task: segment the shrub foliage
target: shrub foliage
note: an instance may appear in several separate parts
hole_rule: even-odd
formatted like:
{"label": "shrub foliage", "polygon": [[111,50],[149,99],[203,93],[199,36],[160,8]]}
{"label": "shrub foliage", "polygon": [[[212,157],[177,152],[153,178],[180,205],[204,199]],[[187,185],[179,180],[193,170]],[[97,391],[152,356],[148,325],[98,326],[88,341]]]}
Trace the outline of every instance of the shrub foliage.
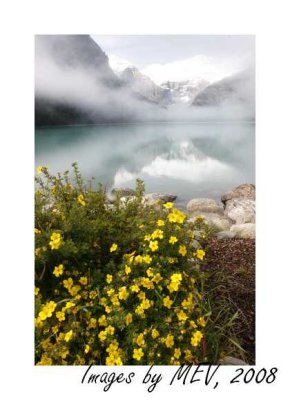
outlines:
{"label": "shrub foliage", "polygon": [[205,360],[205,335],[206,317],[202,311],[201,273],[198,268],[205,254],[206,233],[202,221],[197,220],[194,224],[187,221],[186,215],[171,203],[148,205],[143,200],[144,184],[137,180],[135,197],[124,202],[118,197],[113,205],[107,204],[104,188],[94,189],[92,181],[85,183],[80,175],[77,165],[73,164],[72,178],[67,170],[64,174],[51,175],[46,167],[39,167],[36,179],[35,216],[35,359],[36,365],[74,365],[171,364],[192,363],[196,364]]}

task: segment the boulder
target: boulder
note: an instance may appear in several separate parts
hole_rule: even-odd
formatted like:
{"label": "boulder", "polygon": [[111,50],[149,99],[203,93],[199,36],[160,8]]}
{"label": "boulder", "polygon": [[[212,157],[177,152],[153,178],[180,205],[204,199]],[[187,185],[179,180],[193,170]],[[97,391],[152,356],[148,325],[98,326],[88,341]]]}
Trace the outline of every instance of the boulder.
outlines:
{"label": "boulder", "polygon": [[116,188],[112,189],[110,193],[107,194],[107,201],[112,204],[115,202],[117,193],[119,193],[121,199],[121,197],[135,196],[136,194],[135,190],[128,188],[123,188],[119,187],[121,188]]}
{"label": "boulder", "polygon": [[193,213],[191,213],[190,218],[190,219],[193,223],[197,217],[203,217],[206,223],[212,228],[217,231],[225,231],[229,230],[233,222],[227,216],[217,213],[197,212]]}
{"label": "boulder", "polygon": [[241,198],[255,200],[255,185],[251,184],[242,184],[222,195],[221,199],[222,203],[226,205],[227,202],[233,199],[237,198]]}
{"label": "boulder", "polygon": [[255,223],[255,201],[250,199],[249,199],[236,198],[231,200],[227,201],[226,206],[224,212],[230,219],[234,220],[236,224],[253,223]]}
{"label": "boulder", "polygon": [[150,205],[154,204],[159,201],[160,201],[163,203],[169,202],[173,202],[176,200],[177,196],[178,195],[167,193],[150,193],[145,195],[144,195],[143,199],[144,203]]}
{"label": "boulder", "polygon": [[217,239],[221,240],[226,239],[231,239],[235,237],[236,235],[237,234],[233,231],[229,230],[227,231],[221,231],[216,234]]}
{"label": "boulder", "polygon": [[218,364],[223,365],[232,365],[236,366],[245,365],[249,365],[246,362],[240,359],[230,356],[226,356],[218,362],[220,363]]}
{"label": "boulder", "polygon": [[192,214],[197,212],[214,213],[218,213],[223,214],[223,207],[214,200],[209,198],[194,198],[188,202],[187,207],[186,207],[189,214]]}
{"label": "boulder", "polygon": [[136,195],[136,191],[130,188],[124,188],[121,187],[117,188],[113,188],[111,192],[114,195],[116,195],[116,193],[119,193],[120,197],[123,197],[132,196]]}
{"label": "boulder", "polygon": [[230,231],[234,233],[236,238],[255,239],[255,224],[253,223],[246,223],[244,224],[240,224],[232,225],[232,228],[231,226]]}
{"label": "boulder", "polygon": [[131,202],[136,200],[138,198],[135,196],[124,196],[126,197],[122,197],[120,198],[120,202],[123,206],[124,205]]}

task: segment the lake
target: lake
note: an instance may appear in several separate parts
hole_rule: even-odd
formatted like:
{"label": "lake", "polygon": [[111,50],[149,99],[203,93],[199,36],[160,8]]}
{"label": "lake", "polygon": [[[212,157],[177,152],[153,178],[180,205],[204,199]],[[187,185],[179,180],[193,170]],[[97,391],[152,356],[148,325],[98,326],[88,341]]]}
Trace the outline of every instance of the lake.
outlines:
{"label": "lake", "polygon": [[209,123],[148,123],[41,128],[37,128],[35,134],[35,157],[36,165],[46,165],[52,173],[61,172],[69,168],[73,162],[77,162],[84,177],[90,178],[94,176],[96,180],[110,187],[134,187],[136,178],[141,178],[145,183],[147,192],[169,192],[178,194],[177,203],[183,206],[193,197],[209,197],[219,200],[222,193],[242,183],[255,183],[255,124],[248,122],[211,122]]}

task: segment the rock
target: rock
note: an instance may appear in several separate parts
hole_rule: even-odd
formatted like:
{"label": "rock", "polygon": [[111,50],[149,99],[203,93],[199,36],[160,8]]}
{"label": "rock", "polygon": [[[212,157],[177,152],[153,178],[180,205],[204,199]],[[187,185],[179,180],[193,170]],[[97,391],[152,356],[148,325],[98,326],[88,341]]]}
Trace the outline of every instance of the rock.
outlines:
{"label": "rock", "polygon": [[127,203],[129,203],[137,199],[137,197],[135,196],[128,196],[124,197],[121,197],[120,200],[121,204],[124,205]]}
{"label": "rock", "polygon": [[129,188],[125,188],[119,187],[121,188],[113,188],[110,193],[107,194],[107,198],[108,202],[112,204],[115,202],[117,193],[119,193],[120,197],[135,196],[136,193],[135,190]]}
{"label": "rock", "polygon": [[230,231],[235,233],[235,237],[241,238],[254,239],[255,239],[255,224],[253,223],[244,223],[246,224],[242,224],[232,225],[232,228],[231,226]]}
{"label": "rock", "polygon": [[121,188],[113,188],[111,192],[113,195],[117,195],[115,194],[118,193],[120,194],[120,197],[134,196],[136,195],[136,191],[130,188],[125,188],[119,187]]}
{"label": "rock", "polygon": [[236,224],[253,223],[255,223],[255,201],[250,199],[246,199],[237,198],[227,201],[226,206],[224,212],[228,217],[235,221]]}
{"label": "rock", "polygon": [[221,199],[222,203],[226,205],[226,203],[230,200],[237,198],[243,198],[248,199],[255,200],[255,185],[251,184],[242,184],[228,192],[223,195],[222,195]]}
{"label": "rock", "polygon": [[237,365],[235,366],[244,365],[248,365],[247,363],[240,359],[234,357],[228,356],[227,356],[220,360],[219,363],[221,365]]}
{"label": "rock", "polygon": [[144,195],[143,199],[144,203],[150,205],[154,204],[159,201],[163,202],[164,203],[169,202],[173,202],[176,200],[177,196],[178,195],[166,193],[150,193],[145,195]]}
{"label": "rock", "polygon": [[214,213],[218,213],[223,214],[223,209],[215,200],[208,198],[194,198],[188,202],[187,207],[186,207],[189,213],[189,214],[197,212]]}
{"label": "rock", "polygon": [[203,217],[208,225],[214,229],[218,231],[225,231],[229,230],[232,224],[232,222],[227,216],[220,214],[216,213],[198,212],[194,212],[196,213],[191,213],[190,218],[191,216],[190,220],[194,222],[194,220],[198,217]]}
{"label": "rock", "polygon": [[231,239],[235,237],[236,235],[237,234],[233,231],[227,230],[229,231],[221,231],[216,234],[217,239],[221,240],[226,239]]}

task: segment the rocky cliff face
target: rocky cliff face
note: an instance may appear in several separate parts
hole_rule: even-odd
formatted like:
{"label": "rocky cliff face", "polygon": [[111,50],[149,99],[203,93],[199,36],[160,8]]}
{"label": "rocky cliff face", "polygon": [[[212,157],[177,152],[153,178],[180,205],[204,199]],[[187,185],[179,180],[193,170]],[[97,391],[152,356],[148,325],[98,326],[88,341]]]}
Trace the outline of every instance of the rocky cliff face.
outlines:
{"label": "rocky cliff face", "polygon": [[135,67],[128,67],[120,74],[120,78],[124,84],[128,86],[132,90],[137,93],[143,96],[148,100],[158,104],[164,105],[168,104],[168,89],[163,88],[157,85],[148,77],[144,75]]}
{"label": "rocky cliff face", "polygon": [[209,82],[203,79],[195,79],[191,80],[187,80],[178,82],[169,81],[162,83],[161,87],[169,91],[169,95],[172,103],[183,103],[185,104],[193,102],[197,95],[209,85]]}
{"label": "rocky cliff face", "polygon": [[254,81],[253,74],[249,71],[244,71],[244,72],[237,74],[214,83],[208,86],[196,96],[195,100],[192,104],[195,106],[217,106],[222,105],[226,103],[230,104],[239,103],[237,104],[254,103]]}
{"label": "rocky cliff face", "polygon": [[35,126],[83,124],[133,121],[142,111],[146,112],[146,106],[149,107],[149,101],[141,94],[136,94],[121,81],[110,68],[107,56],[89,35],[36,35],[35,48]]}

